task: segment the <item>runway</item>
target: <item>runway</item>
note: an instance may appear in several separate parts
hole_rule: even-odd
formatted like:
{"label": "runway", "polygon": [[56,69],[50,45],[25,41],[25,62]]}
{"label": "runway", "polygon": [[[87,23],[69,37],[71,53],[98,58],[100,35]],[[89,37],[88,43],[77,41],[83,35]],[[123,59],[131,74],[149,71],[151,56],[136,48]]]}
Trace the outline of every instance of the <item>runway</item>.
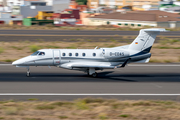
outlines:
{"label": "runway", "polygon": [[[124,100],[129,99],[129,100],[152,99],[169,100],[173,100],[180,101],[180,64],[147,64],[143,65],[130,65],[123,69],[116,69],[112,70],[98,71],[100,77],[94,78],[88,76],[84,73],[78,71],[74,71],[53,67],[50,68],[46,67],[31,67],[31,77],[26,77],[26,69],[22,68],[17,68],[13,66],[9,65],[0,65],[0,100],[9,99],[27,100],[29,98],[37,98],[41,100],[71,100],[79,98],[90,97],[114,98]],[[12,95],[5,95],[10,94]]]}
{"label": "runway", "polygon": [[[139,33],[139,31],[107,31],[83,30],[0,30],[0,38],[1,36],[0,42],[21,42],[25,41],[36,42],[58,42],[56,41],[63,42],[107,42],[116,40],[118,42],[122,42],[126,43],[131,42],[136,38]],[[169,32],[164,32],[157,36],[157,38],[155,42],[158,42],[159,40],[169,39],[178,39],[180,36],[179,31],[171,31]]]}
{"label": "runway", "polygon": [[[10,35],[12,34],[17,35],[138,35],[139,31],[118,31],[102,30],[0,30],[0,35],[7,35],[5,34]],[[179,31],[168,31],[170,32],[166,32],[160,33],[160,35],[167,36],[180,36]]]}

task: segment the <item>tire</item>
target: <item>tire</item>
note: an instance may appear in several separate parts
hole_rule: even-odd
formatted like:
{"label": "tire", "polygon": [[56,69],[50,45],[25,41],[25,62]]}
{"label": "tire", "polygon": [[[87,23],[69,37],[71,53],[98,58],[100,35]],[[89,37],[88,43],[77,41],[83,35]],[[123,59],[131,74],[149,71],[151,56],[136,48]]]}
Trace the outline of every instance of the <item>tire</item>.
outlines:
{"label": "tire", "polygon": [[92,77],[95,78],[99,75],[97,74],[96,72],[92,74]]}
{"label": "tire", "polygon": [[30,73],[27,73],[26,76],[29,77],[30,77]]}

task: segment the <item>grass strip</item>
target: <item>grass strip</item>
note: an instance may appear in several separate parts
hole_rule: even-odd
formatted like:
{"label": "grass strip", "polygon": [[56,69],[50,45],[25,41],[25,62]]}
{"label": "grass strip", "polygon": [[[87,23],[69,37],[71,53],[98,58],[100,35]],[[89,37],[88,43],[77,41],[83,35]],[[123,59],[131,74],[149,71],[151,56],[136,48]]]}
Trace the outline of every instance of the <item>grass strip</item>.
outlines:
{"label": "grass strip", "polygon": [[142,120],[146,119],[147,120],[152,120],[160,119],[164,120],[173,119],[180,119],[180,102],[173,101],[153,100],[127,100],[105,99],[99,98],[97,99],[93,98],[89,98],[79,99],[72,101],[39,101],[41,100],[35,101],[30,101],[28,100],[37,99],[35,98],[30,98],[25,101],[15,101],[11,100],[7,101],[0,101],[0,110],[1,114],[0,119],[7,120],[13,119],[14,120],[18,119],[19,120],[36,120],[59,119],[65,119],[72,120],[76,119],[99,120],[107,120],[105,119],[113,120],[117,119],[126,120],[130,120],[135,119]]}

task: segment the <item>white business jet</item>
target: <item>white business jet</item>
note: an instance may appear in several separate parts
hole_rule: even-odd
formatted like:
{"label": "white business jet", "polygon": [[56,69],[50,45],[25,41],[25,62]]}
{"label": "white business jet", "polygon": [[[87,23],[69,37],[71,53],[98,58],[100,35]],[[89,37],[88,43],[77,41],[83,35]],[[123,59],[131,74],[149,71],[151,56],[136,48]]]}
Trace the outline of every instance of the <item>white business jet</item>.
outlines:
{"label": "white business jet", "polygon": [[29,78],[30,74],[30,66],[54,66],[72,70],[76,70],[83,71],[89,75],[94,76],[92,77],[97,77],[97,75],[96,71],[98,70],[109,69],[122,68],[126,66],[126,64],[136,62],[141,63],[145,63],[149,62],[151,55],[150,51],[153,44],[157,35],[161,32],[166,31],[164,28],[152,28],[150,29],[141,29],[139,34],[135,40],[129,45],[121,46],[112,48],[88,49],[43,49],[39,50],[31,55],[13,62],[12,65],[16,66],[17,67],[23,67],[27,68],[27,75]]}

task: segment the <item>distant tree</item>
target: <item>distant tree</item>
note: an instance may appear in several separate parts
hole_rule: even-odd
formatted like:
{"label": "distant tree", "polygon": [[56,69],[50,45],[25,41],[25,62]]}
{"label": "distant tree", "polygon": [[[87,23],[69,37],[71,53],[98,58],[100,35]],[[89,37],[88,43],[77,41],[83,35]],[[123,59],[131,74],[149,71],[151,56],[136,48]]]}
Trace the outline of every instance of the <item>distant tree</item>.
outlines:
{"label": "distant tree", "polygon": [[82,2],[78,2],[78,5],[84,5],[84,3]]}
{"label": "distant tree", "polygon": [[80,5],[87,5],[87,0],[76,0],[76,2]]}

